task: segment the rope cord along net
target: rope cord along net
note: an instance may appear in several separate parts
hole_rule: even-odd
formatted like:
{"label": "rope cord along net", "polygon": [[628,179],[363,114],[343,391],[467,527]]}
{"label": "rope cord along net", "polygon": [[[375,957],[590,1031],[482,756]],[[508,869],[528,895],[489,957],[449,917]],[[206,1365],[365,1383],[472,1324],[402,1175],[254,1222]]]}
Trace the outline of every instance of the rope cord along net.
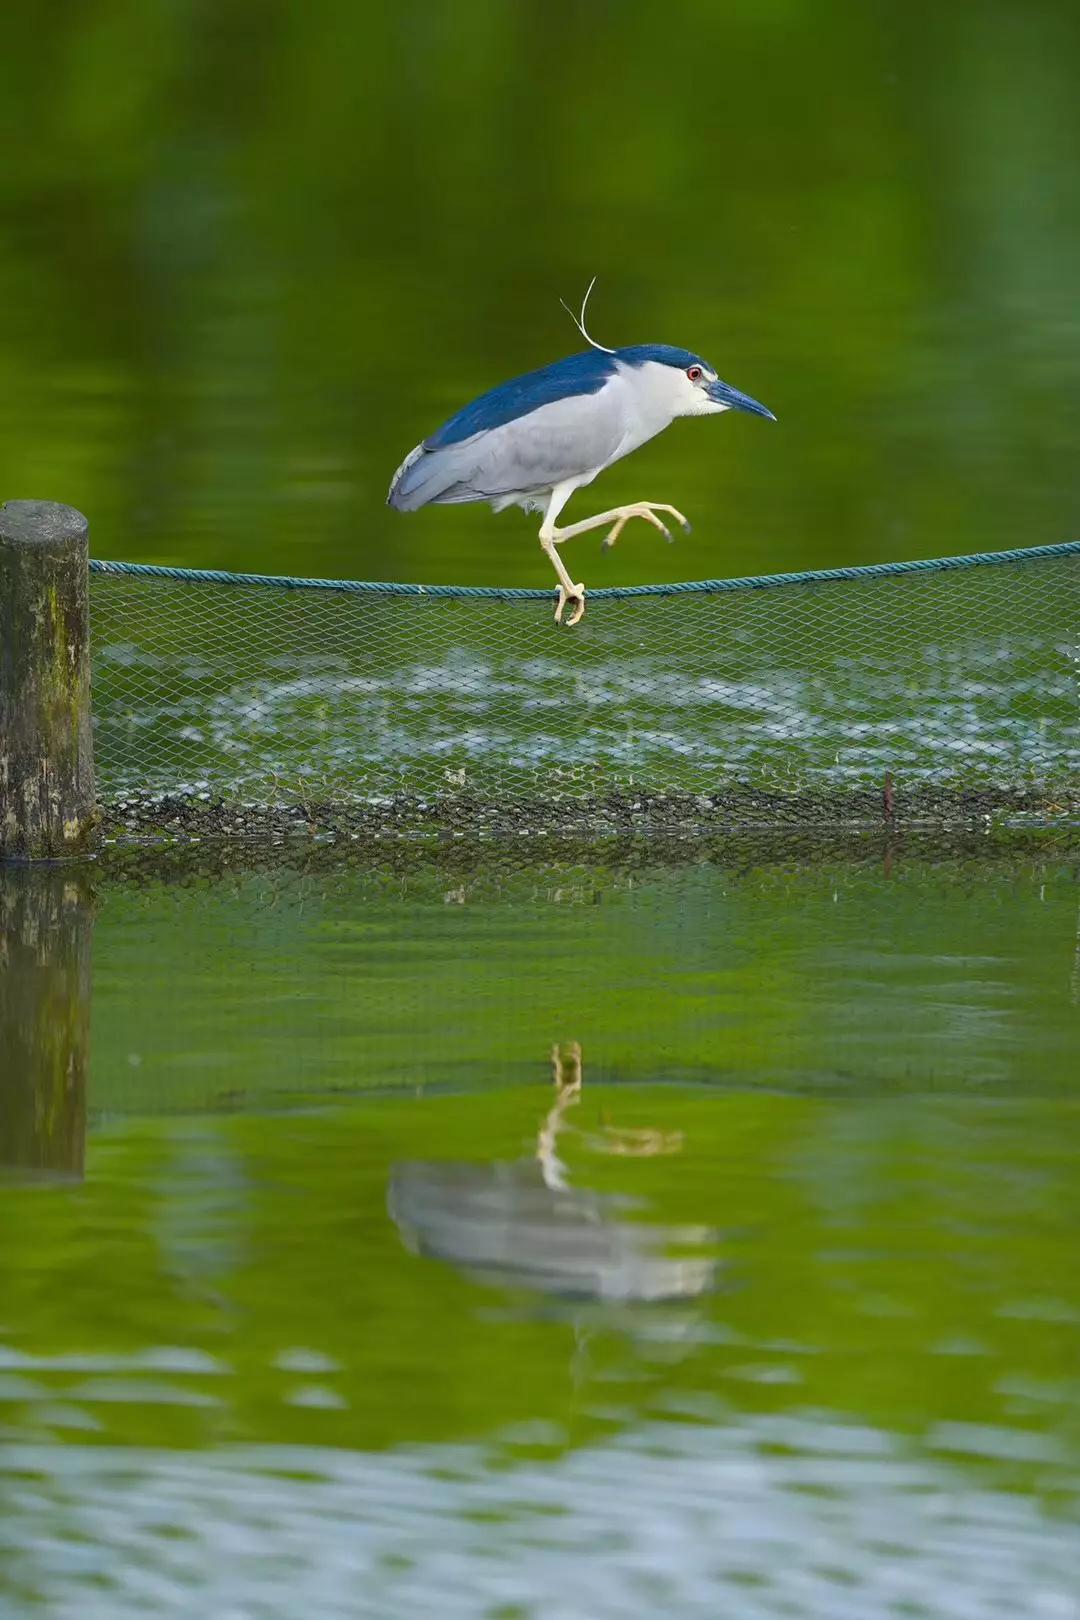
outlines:
{"label": "rope cord along net", "polygon": [[1080,542],[1009,552],[789,575],[592,591],[585,620],[571,632],[554,626],[550,591],[311,580],[91,562],[95,747],[100,796],[110,816],[131,827],[205,824],[225,832],[315,824],[358,829],[430,824],[503,828],[644,824],[811,824],[1075,815],[1080,803]]}

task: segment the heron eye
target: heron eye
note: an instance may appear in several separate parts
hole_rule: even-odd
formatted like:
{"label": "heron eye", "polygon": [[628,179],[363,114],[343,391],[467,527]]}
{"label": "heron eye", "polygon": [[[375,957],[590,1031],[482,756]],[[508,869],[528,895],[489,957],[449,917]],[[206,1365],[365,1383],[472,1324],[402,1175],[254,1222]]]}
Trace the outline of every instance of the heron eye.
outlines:
{"label": "heron eye", "polygon": [[696,365],[689,367],[686,373],[689,380],[694,383],[700,381],[702,374],[702,368]]}

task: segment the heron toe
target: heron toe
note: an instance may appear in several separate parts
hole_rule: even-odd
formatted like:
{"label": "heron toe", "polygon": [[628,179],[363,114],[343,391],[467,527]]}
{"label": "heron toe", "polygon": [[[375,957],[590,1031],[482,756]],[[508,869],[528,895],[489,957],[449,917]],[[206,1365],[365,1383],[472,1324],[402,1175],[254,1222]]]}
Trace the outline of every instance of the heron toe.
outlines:
{"label": "heron toe", "polygon": [[568,589],[560,582],[557,587],[557,599],[554,617],[556,625],[562,625],[564,621],[563,617],[567,607],[571,607],[570,616],[565,620],[566,628],[572,628],[580,621],[585,612],[585,589],[583,584],[577,584]]}
{"label": "heron toe", "polygon": [[632,510],[621,516],[601,543],[602,549],[611,549],[616,543],[623,529],[633,516],[644,517],[658,529],[668,543],[673,543],[674,538],[665,524],[653,514],[644,510]]}
{"label": "heron toe", "polygon": [[673,543],[674,538],[667,526],[657,514],[662,511],[669,514],[679,522],[687,533],[690,529],[690,523],[677,508],[665,503],[639,502],[617,509],[609,514],[603,514],[603,518],[614,517],[615,521],[609,533],[601,543],[602,549],[609,549],[615,545],[627,523],[635,517],[646,521],[659,531],[668,543]]}

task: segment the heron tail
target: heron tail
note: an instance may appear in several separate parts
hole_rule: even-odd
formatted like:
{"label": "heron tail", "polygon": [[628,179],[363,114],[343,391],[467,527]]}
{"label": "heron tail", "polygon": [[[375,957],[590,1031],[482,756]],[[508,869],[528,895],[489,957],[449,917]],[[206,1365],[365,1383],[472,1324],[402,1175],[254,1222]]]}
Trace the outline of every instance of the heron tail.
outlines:
{"label": "heron tail", "polygon": [[468,476],[474,469],[474,458],[462,456],[460,446],[429,451],[422,442],[410,452],[393,475],[386,503],[397,510],[412,511],[432,502],[451,503],[481,499],[468,485]]}

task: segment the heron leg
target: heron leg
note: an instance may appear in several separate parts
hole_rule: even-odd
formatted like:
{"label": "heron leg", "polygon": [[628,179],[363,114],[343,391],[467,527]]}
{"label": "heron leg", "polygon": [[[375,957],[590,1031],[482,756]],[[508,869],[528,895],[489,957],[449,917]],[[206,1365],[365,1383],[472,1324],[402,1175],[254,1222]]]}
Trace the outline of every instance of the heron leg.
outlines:
{"label": "heron leg", "polygon": [[552,491],[539,536],[540,544],[554,566],[558,579],[555,624],[562,624],[565,611],[569,605],[572,611],[566,621],[568,629],[577,624],[585,613],[585,591],[583,583],[574,583],[558,553],[557,546],[567,533],[557,529],[555,521],[576,487],[576,483],[569,482],[555,487]]}
{"label": "heron leg", "polygon": [[573,628],[585,613],[585,594],[583,584],[574,584],[558,554],[557,547],[567,540],[610,524],[610,531],[602,542],[605,548],[613,547],[627,522],[636,517],[649,522],[670,542],[674,539],[667,526],[657,514],[661,512],[671,515],[688,533],[691,525],[678,509],[668,503],[638,502],[611,509],[562,528],[556,527],[556,519],[577,485],[563,484],[553,489],[539,536],[540,543],[553,564],[559,581],[555,614],[556,623],[562,624],[567,607],[572,608],[565,624]]}
{"label": "heron leg", "polygon": [[690,532],[690,523],[680,511],[668,503],[637,502],[609,510],[560,529],[552,529],[552,533],[560,542],[586,532],[611,524],[611,530],[603,542],[605,548],[614,545],[626,523],[636,517],[649,522],[670,542],[673,538],[668,528],[658,516],[658,511],[670,514],[683,528],[686,532]]}
{"label": "heron leg", "polygon": [[551,538],[546,538],[541,535],[540,543],[553,565],[559,580],[555,613],[555,623],[561,624],[567,606],[573,604],[570,616],[566,621],[568,627],[574,627],[585,613],[585,592],[583,583],[574,584],[557,551],[558,540]]}

